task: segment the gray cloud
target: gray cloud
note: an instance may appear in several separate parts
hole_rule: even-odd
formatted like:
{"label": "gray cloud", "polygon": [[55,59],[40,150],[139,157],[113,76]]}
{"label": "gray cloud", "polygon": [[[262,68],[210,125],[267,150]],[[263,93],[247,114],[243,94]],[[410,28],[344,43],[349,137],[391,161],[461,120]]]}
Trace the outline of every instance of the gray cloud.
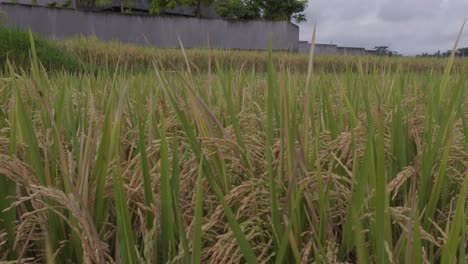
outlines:
{"label": "gray cloud", "polygon": [[[459,30],[467,14],[468,6],[468,0],[350,0],[346,1],[338,0],[310,0],[307,12],[308,22],[300,25],[300,39],[305,40],[310,40],[314,21],[317,22],[317,42],[324,43],[333,43],[345,46],[359,46],[370,48],[379,45],[388,45],[392,49],[407,55],[411,55],[423,52],[433,52],[440,50],[450,49],[454,43]],[[460,46],[468,46],[467,37],[463,37]],[[468,29],[463,34],[468,36]]]}
{"label": "gray cloud", "polygon": [[408,0],[401,0],[397,1],[387,0],[382,3],[377,17],[385,21],[396,22],[407,22],[414,19],[423,18],[427,18],[432,17],[437,15],[441,7],[442,0],[425,0],[424,2],[420,1]]}

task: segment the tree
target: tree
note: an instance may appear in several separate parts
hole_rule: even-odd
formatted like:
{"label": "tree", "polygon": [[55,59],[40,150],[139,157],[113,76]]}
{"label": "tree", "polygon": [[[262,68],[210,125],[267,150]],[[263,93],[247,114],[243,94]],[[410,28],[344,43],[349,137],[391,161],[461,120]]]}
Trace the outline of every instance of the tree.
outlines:
{"label": "tree", "polygon": [[374,46],[375,53],[376,55],[381,56],[401,56],[398,52],[389,50],[389,47],[387,46],[376,46],[375,48]]}
{"label": "tree", "polygon": [[150,8],[149,13],[154,15],[158,15],[163,14],[165,9],[168,8],[173,8],[177,3],[177,1],[175,0],[149,0],[150,2]]}
{"label": "tree", "polygon": [[456,54],[458,56],[464,56],[462,57],[468,56],[468,47],[464,47],[466,48],[461,48],[457,49]]}
{"label": "tree", "polygon": [[301,22],[305,22],[306,18],[304,12],[308,4],[308,0],[255,0],[262,11],[263,15],[263,19],[268,20],[278,21],[285,20],[291,21],[293,19],[300,23]]}
{"label": "tree", "polygon": [[[442,58],[451,56],[452,50],[448,50],[444,52],[440,52],[440,50],[432,54],[426,52],[415,56],[420,57],[437,57]],[[458,48],[455,52],[455,56],[462,57],[468,56],[468,47],[464,47],[466,48]]]}
{"label": "tree", "polygon": [[214,3],[214,0],[181,0],[181,2],[180,3],[185,6],[195,7],[195,11],[194,15],[197,17],[201,17],[201,11],[202,5],[209,5]]}
{"label": "tree", "polygon": [[386,46],[378,46],[374,47],[375,50],[377,55],[387,55],[389,51],[388,48],[390,47]]}
{"label": "tree", "polygon": [[297,22],[304,22],[306,19],[304,12],[307,6],[308,0],[216,0],[216,8],[219,15],[228,19],[260,19],[276,21],[290,21],[293,19]]}
{"label": "tree", "polygon": [[76,9],[88,11],[91,10],[97,6],[97,1],[95,0],[76,0],[74,5]]}
{"label": "tree", "polygon": [[222,17],[226,19],[236,20],[245,19],[260,19],[261,17],[260,9],[255,0],[216,0],[216,12]]}

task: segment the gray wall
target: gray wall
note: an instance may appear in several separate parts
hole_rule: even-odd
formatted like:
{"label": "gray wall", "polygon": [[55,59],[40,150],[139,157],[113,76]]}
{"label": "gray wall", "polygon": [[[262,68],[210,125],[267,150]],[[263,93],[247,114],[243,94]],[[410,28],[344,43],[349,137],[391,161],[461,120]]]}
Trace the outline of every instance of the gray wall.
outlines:
{"label": "gray wall", "polygon": [[317,54],[336,54],[338,53],[338,49],[337,45],[331,44],[316,44],[315,49]]}
{"label": "gray wall", "polygon": [[[340,47],[334,44],[315,44],[315,51],[314,49],[315,54],[337,54],[341,55],[345,54],[350,55],[364,55],[368,53],[365,49],[366,48],[358,47]],[[308,53],[310,49],[311,45],[309,42],[305,41],[299,41],[298,44],[298,52],[303,53]]]}
{"label": "gray wall", "polygon": [[310,51],[311,44],[307,41],[299,41],[298,44],[298,52],[301,53],[309,53]]}
{"label": "gray wall", "polygon": [[362,55],[366,54],[366,52],[364,48],[356,47],[338,47],[338,52],[339,54],[356,55]]}
{"label": "gray wall", "polygon": [[179,46],[177,34],[186,48],[206,47],[208,36],[210,47],[230,49],[252,49],[256,50],[267,49],[269,36],[271,36],[273,49],[278,50],[291,50],[296,51],[298,47],[299,29],[296,25],[286,22],[256,21],[230,21],[211,19],[126,15],[110,13],[84,12],[73,10],[1,3],[0,8],[7,13],[6,26],[26,29],[30,27],[32,31],[50,38],[65,38],[80,34],[85,36],[94,35],[103,40],[118,40],[122,42],[170,48]]}
{"label": "gray wall", "polygon": [[[336,46],[338,45],[330,44],[320,44],[316,43],[315,45],[314,52],[316,54],[338,54],[339,52],[339,47]],[[311,44],[307,41],[299,41],[298,48],[298,52],[303,53],[308,53],[310,52]]]}

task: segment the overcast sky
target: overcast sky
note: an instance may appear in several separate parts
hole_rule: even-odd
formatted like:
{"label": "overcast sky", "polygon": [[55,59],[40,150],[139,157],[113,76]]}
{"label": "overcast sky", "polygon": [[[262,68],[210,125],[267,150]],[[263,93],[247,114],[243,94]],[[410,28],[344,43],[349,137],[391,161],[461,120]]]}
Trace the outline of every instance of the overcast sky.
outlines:
{"label": "overcast sky", "polygon": [[[464,20],[468,15],[468,0],[310,0],[306,13],[308,21],[300,25],[300,39],[310,41],[313,29],[313,24],[317,22],[317,43],[332,43],[343,46],[359,46],[369,48],[376,46],[386,45],[391,49],[406,55],[413,55],[423,52],[435,52],[439,50],[444,51],[452,48]],[[460,46],[468,47],[468,24],[464,31]]]}

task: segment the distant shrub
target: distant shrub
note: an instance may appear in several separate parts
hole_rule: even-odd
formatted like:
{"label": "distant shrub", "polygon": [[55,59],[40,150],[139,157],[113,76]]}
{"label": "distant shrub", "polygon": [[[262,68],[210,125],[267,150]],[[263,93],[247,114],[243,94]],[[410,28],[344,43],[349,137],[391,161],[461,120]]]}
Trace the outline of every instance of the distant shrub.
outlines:
{"label": "distant shrub", "polygon": [[[29,68],[30,64],[30,42],[28,33],[17,29],[10,29],[0,26],[0,65],[6,65],[7,58],[15,67]],[[40,61],[47,70],[53,70],[64,69],[70,71],[80,70],[82,68],[78,59],[65,50],[59,47],[51,41],[46,40],[38,36],[34,36],[34,39],[38,57]]]}

